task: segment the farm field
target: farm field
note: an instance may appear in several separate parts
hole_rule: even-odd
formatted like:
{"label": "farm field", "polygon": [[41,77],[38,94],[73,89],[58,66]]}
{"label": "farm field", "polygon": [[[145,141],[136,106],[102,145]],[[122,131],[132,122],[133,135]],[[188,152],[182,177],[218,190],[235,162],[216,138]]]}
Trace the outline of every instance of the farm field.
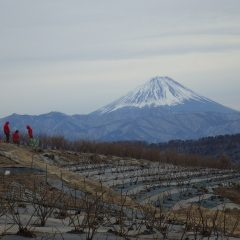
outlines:
{"label": "farm field", "polygon": [[25,146],[18,147],[1,143],[0,148],[0,232],[2,239],[24,239],[30,237],[37,239],[151,239],[240,239],[240,171],[236,169],[219,169],[194,167],[183,167],[165,163],[145,160],[78,152],[54,150],[43,150],[36,152]]}

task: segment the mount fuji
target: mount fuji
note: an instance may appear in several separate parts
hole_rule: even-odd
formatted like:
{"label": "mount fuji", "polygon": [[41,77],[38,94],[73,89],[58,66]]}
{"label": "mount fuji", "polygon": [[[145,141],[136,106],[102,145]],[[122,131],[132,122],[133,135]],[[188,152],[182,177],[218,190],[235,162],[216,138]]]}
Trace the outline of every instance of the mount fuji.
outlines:
{"label": "mount fuji", "polygon": [[168,77],[154,77],[139,87],[113,102],[87,115],[76,115],[70,116],[65,114],[54,112],[37,116],[21,115],[14,114],[0,120],[0,124],[7,120],[10,121],[12,129],[20,129],[20,131],[24,131],[25,124],[31,124],[36,134],[63,135],[69,139],[82,139],[106,141],[130,141],[163,142],[175,139],[197,139],[201,137],[240,133],[240,112],[231,109],[200,95],[185,87]]}
{"label": "mount fuji", "polygon": [[89,115],[89,124],[92,126],[90,135],[94,134],[95,139],[111,141],[126,140],[135,140],[151,142],[162,142],[177,139],[197,139],[201,137],[228,134],[240,133],[240,113],[230,108],[224,106],[198,94],[180,84],[169,77],[154,77],[142,85],[115,101],[101,108]]}
{"label": "mount fuji", "polygon": [[154,77],[149,81],[135,89],[119,99],[95,112],[95,113],[102,114],[110,113],[120,109],[129,108],[136,108],[140,109],[145,108],[159,108],[168,110],[189,111],[198,112],[205,111],[224,112],[222,113],[231,112],[235,112],[231,109],[223,106],[205,97],[201,96],[168,77]]}

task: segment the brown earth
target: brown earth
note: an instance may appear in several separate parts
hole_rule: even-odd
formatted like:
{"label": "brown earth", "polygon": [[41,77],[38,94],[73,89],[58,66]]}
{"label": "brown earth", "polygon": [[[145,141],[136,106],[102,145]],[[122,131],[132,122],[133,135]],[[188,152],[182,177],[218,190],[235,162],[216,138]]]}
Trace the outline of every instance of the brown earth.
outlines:
{"label": "brown earth", "polygon": [[[0,156],[12,162],[17,165],[25,167],[33,168],[37,168],[46,171],[47,169],[47,175],[50,176],[61,179],[67,184],[74,189],[77,189],[81,191],[89,193],[93,195],[97,194],[98,195],[103,195],[103,200],[109,203],[121,204],[121,197],[119,193],[113,191],[109,188],[104,186],[100,183],[92,180],[91,181],[83,177],[76,173],[72,172],[60,167],[50,163],[46,163],[43,159],[41,153],[35,152],[29,148],[24,146],[19,147],[11,144],[1,143],[0,150]],[[127,197],[126,205],[130,207],[135,207],[138,205],[131,199]]]}
{"label": "brown earth", "polygon": [[240,185],[236,185],[238,186],[235,186],[231,188],[222,187],[215,189],[215,194],[216,194],[229,199],[233,202],[237,204],[240,204]]}

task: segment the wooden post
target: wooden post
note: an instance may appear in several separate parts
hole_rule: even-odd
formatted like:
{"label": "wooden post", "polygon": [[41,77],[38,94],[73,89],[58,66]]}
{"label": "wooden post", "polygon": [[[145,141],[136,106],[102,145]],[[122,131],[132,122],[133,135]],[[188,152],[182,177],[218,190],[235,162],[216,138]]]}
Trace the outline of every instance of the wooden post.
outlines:
{"label": "wooden post", "polygon": [[46,165],[46,169],[45,182],[47,184],[48,175],[48,171],[47,164]]}
{"label": "wooden post", "polygon": [[33,168],[34,155],[33,153],[32,156],[31,168]]}
{"label": "wooden post", "polygon": [[77,187],[75,183],[74,191],[75,189],[74,196],[75,202],[74,205],[75,203],[75,207],[76,209],[77,196]]}
{"label": "wooden post", "polygon": [[62,192],[63,190],[63,179],[62,172],[61,170],[60,174],[62,186]]}

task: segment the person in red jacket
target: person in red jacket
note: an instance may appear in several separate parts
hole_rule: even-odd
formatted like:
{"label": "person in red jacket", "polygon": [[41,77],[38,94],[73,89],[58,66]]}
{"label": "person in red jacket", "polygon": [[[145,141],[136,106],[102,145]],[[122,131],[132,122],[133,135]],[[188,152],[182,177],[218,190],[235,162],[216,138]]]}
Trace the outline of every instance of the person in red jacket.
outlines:
{"label": "person in red jacket", "polygon": [[4,133],[6,137],[6,142],[9,143],[10,137],[10,131],[9,122],[7,121],[4,125],[3,130],[4,128]]}
{"label": "person in red jacket", "polygon": [[32,129],[28,124],[26,127],[28,131],[28,135],[31,140],[33,137],[33,133]]}
{"label": "person in red jacket", "polygon": [[13,143],[19,145],[20,143],[20,138],[19,131],[17,130],[13,133],[12,140],[13,138]]}

